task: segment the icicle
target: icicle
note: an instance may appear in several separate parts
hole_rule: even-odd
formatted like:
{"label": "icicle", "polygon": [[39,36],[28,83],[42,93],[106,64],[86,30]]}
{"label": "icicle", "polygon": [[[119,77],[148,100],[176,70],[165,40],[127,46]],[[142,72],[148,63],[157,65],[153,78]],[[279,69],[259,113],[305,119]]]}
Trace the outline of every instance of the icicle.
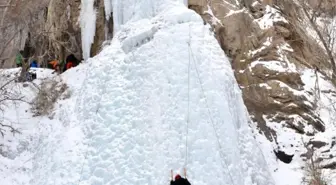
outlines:
{"label": "icicle", "polygon": [[106,21],[107,19],[108,21],[111,16],[112,12],[112,7],[113,9],[112,4],[112,0],[104,0],[104,8],[106,17]]}
{"label": "icicle", "polygon": [[188,0],[184,0],[184,3],[187,7],[188,5]]}
{"label": "icicle", "polygon": [[94,8],[94,0],[82,0],[81,3],[80,22],[81,30],[82,44],[83,56],[84,60],[87,60],[90,56],[91,45],[94,41],[94,39],[96,28],[96,11]]}
{"label": "icicle", "polygon": [[119,30],[120,26],[123,24],[123,2],[119,0],[111,0],[112,2],[113,19],[114,27],[114,33],[115,33]]}

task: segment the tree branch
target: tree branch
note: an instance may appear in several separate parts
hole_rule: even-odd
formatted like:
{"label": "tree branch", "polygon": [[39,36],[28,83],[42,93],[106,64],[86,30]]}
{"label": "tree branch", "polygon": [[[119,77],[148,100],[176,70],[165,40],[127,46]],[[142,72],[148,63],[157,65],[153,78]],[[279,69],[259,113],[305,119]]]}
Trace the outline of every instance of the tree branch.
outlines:
{"label": "tree branch", "polygon": [[2,136],[3,138],[4,136],[4,132],[5,130],[1,128],[9,128],[13,135],[17,134],[15,133],[21,134],[21,132],[17,129],[13,128],[12,126],[0,123],[0,127],[1,125],[0,129],[0,133]]}
{"label": "tree branch", "polygon": [[[329,47],[329,45],[323,35],[321,31],[318,27],[316,21],[316,11],[313,12],[313,16],[309,14],[307,5],[305,4],[303,0],[300,0],[300,3],[303,9],[303,11],[305,15],[308,19],[315,32],[316,32],[318,36],[320,41],[321,41],[323,46],[326,51],[328,57],[331,63],[332,67],[332,80],[335,85],[336,83],[336,65],[335,60],[333,56],[332,52]],[[321,3],[318,5],[321,6]]]}

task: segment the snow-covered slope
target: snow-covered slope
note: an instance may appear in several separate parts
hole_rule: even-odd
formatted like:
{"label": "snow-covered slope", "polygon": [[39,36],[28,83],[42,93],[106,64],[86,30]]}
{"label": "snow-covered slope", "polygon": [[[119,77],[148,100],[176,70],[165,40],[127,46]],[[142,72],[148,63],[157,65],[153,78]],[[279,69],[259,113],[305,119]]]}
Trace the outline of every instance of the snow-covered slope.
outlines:
{"label": "snow-covered slope", "polygon": [[[44,120],[36,125],[39,129],[33,134],[29,153],[31,157],[29,171],[18,170],[28,177],[20,183],[13,180],[20,177],[18,173],[13,173],[12,180],[8,180],[6,185],[26,184],[37,185],[63,185],[67,184],[98,185],[169,184],[170,169],[179,170],[186,166],[188,170],[188,177],[192,184],[204,185],[213,184],[252,185],[250,184],[267,185],[274,184],[262,154],[257,145],[248,126],[249,119],[242,98],[241,92],[236,82],[229,62],[208,27],[204,25],[200,16],[185,7],[182,2],[162,0],[158,1],[137,1],[134,5],[140,9],[144,7],[155,10],[155,14],[143,16],[137,11],[128,11],[135,16],[123,22],[110,45],[103,49],[101,53],[78,67],[67,71],[60,78],[69,85],[72,94],[70,98],[58,101],[52,118],[41,117],[36,120]],[[13,160],[25,161],[22,155],[18,155]],[[12,172],[2,169],[6,175]]]}

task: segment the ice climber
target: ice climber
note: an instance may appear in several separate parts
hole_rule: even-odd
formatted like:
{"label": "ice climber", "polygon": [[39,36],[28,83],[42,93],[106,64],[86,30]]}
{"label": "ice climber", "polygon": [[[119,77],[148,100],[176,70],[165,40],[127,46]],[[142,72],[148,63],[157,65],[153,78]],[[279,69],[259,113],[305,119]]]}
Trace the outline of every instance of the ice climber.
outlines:
{"label": "ice climber", "polygon": [[189,181],[187,180],[186,175],[186,169],[184,169],[184,174],[185,178],[182,178],[181,175],[177,174],[175,177],[175,181],[173,181],[173,170],[171,170],[171,178],[170,185],[191,185]]}
{"label": "ice climber", "polygon": [[60,70],[60,65],[58,61],[56,60],[54,60],[48,63],[51,64],[53,69],[55,70],[55,73],[56,71],[59,75],[61,71]]}
{"label": "ice climber", "polygon": [[23,52],[21,49],[18,54],[17,54],[15,59],[17,67],[22,67],[23,58],[22,54]]}
{"label": "ice climber", "polygon": [[171,180],[170,185],[191,185],[190,182],[186,179],[188,178],[182,178],[178,173],[175,177],[175,181]]}

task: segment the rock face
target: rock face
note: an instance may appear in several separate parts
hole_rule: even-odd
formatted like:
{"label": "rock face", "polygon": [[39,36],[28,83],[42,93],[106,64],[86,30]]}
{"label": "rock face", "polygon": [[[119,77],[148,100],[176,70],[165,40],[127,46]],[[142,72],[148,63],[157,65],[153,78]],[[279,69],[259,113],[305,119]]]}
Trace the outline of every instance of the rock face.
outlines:
{"label": "rock face", "polygon": [[[332,66],[315,32],[303,12],[302,5],[289,0],[243,0],[239,1],[231,0],[189,0],[188,7],[200,14],[204,21],[210,24],[221,47],[231,59],[234,72],[238,83],[242,91],[245,104],[255,124],[251,124],[270,141],[276,144],[278,149],[290,154],[300,156],[302,160],[309,160],[314,157],[321,167],[325,168],[336,169],[335,159],[336,153],[335,137],[336,103],[336,95],[335,86],[332,82],[331,72]],[[336,6],[334,1],[325,0],[319,1],[310,0],[306,5],[310,10],[314,10],[321,21],[335,19]]]}
{"label": "rock face", "polygon": [[307,25],[300,22],[303,18],[299,5],[289,0],[274,1],[270,0],[259,1],[255,0],[240,1],[239,5],[236,0],[229,0],[225,1],[219,0],[189,0],[189,8],[194,10],[201,15],[204,20],[211,25],[222,48],[231,59],[236,78],[242,90],[245,103],[253,120],[257,123],[260,131],[271,141],[276,140],[277,136],[275,130],[268,126],[266,122],[274,122],[294,130],[297,133],[313,137],[316,133],[325,132],[325,123],[320,119],[320,115],[315,111],[317,106],[313,96],[314,92],[305,89],[306,84],[302,81],[302,69],[313,69],[316,73],[321,73],[325,78],[329,78],[326,72],[331,67],[323,50],[307,31]]}
{"label": "rock face", "polygon": [[[47,38],[50,42],[50,55],[52,56],[54,52],[55,59],[59,59],[64,60],[67,55],[73,52],[77,57],[81,56],[81,50],[80,31],[79,26],[77,22],[79,14],[80,1],[73,1],[69,0],[63,1],[51,0],[47,8],[47,18],[45,24],[46,29],[51,31],[49,35],[48,33]],[[42,47],[41,50],[45,50]]]}
{"label": "rock face", "polygon": [[[80,59],[82,58],[81,42],[81,37],[80,26],[78,21],[80,14],[80,1],[76,0],[69,0],[63,1],[51,0],[49,6],[47,7],[48,11],[48,17],[46,23],[46,27],[51,27],[52,31],[49,36],[51,40],[58,41],[53,43],[54,52],[56,49],[56,57],[64,60],[67,55],[71,53],[74,53],[76,57]],[[100,50],[103,42],[107,39],[108,33],[113,33],[113,23],[106,21],[104,7],[104,1],[100,0],[96,0],[94,5],[97,11],[96,33],[94,38],[94,42],[91,48],[91,56],[96,55]],[[106,24],[112,24],[111,26]],[[107,29],[106,26],[110,26]]]}
{"label": "rock face", "polygon": [[[47,0],[50,1],[40,8],[44,10],[37,14],[36,15],[37,19],[33,21],[31,26],[22,30],[23,34],[19,35],[21,42],[13,43],[9,50],[13,51],[12,55],[10,59],[2,62],[3,63],[0,67],[14,67],[14,56],[18,50],[23,50],[28,47],[30,48],[29,52],[30,60],[35,59],[43,66],[47,66],[47,62],[54,59],[64,61],[69,54],[73,53],[78,59],[82,59],[81,38],[81,32],[78,20],[80,15],[80,8],[81,0]],[[113,28],[113,23],[112,18],[107,22],[104,9],[104,0],[95,0],[95,6],[97,13],[96,34],[91,49],[91,56],[95,55],[99,52],[104,41],[112,38]]]}

